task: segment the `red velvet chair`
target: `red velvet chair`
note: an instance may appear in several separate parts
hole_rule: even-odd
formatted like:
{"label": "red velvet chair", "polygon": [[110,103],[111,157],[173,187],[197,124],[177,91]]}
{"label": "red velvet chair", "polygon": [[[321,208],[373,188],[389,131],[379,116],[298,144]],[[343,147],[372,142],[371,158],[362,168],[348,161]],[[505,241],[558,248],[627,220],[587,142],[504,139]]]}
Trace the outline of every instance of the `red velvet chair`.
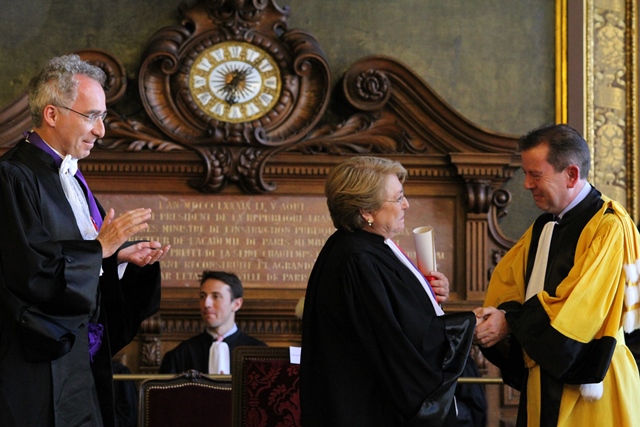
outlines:
{"label": "red velvet chair", "polygon": [[230,377],[210,378],[193,369],[169,379],[148,379],[141,384],[139,394],[139,427],[230,427],[232,423],[232,386]]}
{"label": "red velvet chair", "polygon": [[233,425],[237,427],[275,427],[300,426],[299,369],[299,365],[290,363],[288,347],[237,347],[233,353],[233,368],[232,373],[233,395]]}

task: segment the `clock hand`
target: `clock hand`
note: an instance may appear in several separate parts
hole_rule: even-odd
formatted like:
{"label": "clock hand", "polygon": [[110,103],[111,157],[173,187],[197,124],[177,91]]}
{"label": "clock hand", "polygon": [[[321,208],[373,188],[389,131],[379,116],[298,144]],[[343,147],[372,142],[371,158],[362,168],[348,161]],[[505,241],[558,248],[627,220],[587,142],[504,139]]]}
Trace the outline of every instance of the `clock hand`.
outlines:
{"label": "clock hand", "polygon": [[237,98],[238,88],[237,83],[235,83],[232,79],[232,81],[226,84],[225,85],[221,90],[225,96],[225,100],[229,105],[233,105],[237,102]]}
{"label": "clock hand", "polygon": [[231,77],[230,79],[223,89],[223,92],[226,93],[225,100],[230,106],[236,103],[238,99],[240,94],[245,90],[247,76],[252,72],[252,66],[248,66],[245,68],[239,68],[231,71],[227,77]]}

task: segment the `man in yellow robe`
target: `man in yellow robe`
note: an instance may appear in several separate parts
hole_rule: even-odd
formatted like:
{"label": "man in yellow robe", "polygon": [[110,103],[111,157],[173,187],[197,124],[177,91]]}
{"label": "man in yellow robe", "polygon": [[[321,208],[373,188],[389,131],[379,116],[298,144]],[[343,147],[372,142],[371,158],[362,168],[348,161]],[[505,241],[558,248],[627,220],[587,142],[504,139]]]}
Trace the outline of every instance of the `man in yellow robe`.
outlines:
{"label": "man in yellow robe", "polygon": [[526,189],[530,190],[537,206],[544,211],[496,267],[492,275],[483,308],[475,309],[477,316],[484,319],[476,329],[475,340],[489,360],[500,368],[505,383],[521,391],[517,426],[640,426],[640,378],[635,361],[624,340],[624,331],[630,332],[640,326],[638,295],[639,235],[634,223],[622,206],[604,196],[587,182],[590,160],[589,148],[578,132],[566,125],[552,125],[537,129],[522,137],[519,143]]}

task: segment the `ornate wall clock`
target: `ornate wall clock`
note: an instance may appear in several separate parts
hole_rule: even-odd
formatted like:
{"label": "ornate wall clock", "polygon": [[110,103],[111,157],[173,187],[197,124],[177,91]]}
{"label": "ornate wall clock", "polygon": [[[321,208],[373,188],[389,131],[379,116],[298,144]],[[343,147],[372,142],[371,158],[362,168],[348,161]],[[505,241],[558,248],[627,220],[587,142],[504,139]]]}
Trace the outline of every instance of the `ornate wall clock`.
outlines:
{"label": "ornate wall clock", "polygon": [[[327,60],[316,39],[304,31],[286,29],[289,8],[280,8],[274,0],[249,1],[200,0],[181,10],[183,17],[180,26],[167,27],[157,32],[149,42],[140,69],[139,84],[141,99],[149,118],[168,141],[196,151],[204,158],[206,169],[203,180],[190,184],[202,192],[219,192],[229,183],[236,183],[247,192],[270,192],[274,187],[262,180],[264,165],[273,154],[299,141],[318,123],[327,107],[331,89],[331,78]],[[134,125],[114,124],[113,133]]]}
{"label": "ornate wall clock", "polygon": [[222,122],[241,123],[255,120],[263,116],[275,106],[279,98],[282,85],[280,71],[277,63],[268,53],[259,47],[249,43],[240,41],[225,41],[205,49],[196,58],[189,73],[189,89],[197,106],[206,114]]}

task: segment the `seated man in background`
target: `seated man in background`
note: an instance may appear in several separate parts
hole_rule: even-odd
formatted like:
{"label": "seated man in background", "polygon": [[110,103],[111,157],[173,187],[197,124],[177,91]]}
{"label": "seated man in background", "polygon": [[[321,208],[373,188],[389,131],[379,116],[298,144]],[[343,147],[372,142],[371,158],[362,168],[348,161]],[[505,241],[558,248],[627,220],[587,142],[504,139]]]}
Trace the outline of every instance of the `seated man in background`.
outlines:
{"label": "seated man in background", "polygon": [[160,373],[179,373],[192,369],[203,373],[218,374],[231,374],[231,354],[236,346],[265,346],[265,343],[240,331],[235,322],[235,314],[243,304],[243,289],[241,281],[236,274],[218,271],[204,271],[201,278],[199,298],[201,315],[206,327],[205,331],[181,343],[174,349],[166,353],[161,364]]}

